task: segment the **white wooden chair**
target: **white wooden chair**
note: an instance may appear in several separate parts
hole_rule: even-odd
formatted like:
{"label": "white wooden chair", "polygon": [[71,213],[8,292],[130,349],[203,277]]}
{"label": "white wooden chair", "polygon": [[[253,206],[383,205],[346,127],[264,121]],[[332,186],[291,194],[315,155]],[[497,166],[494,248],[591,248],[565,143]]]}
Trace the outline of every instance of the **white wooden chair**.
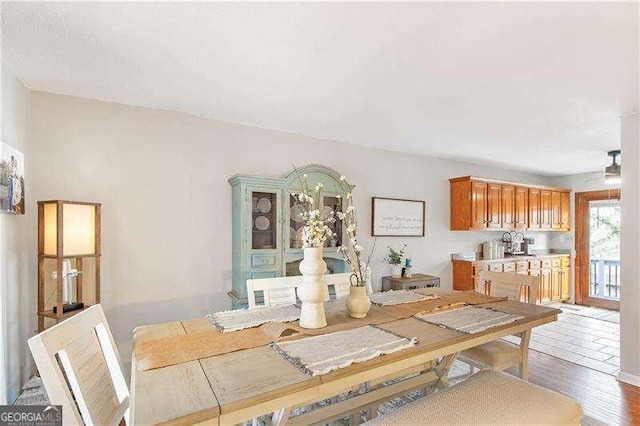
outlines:
{"label": "white wooden chair", "polygon": [[123,373],[122,364],[101,306],[96,304],[29,339],[28,343],[49,398],[52,405],[62,405],[63,419],[64,425],[118,425],[123,418],[128,424],[129,404],[129,393]]}
{"label": "white wooden chair", "polygon": [[[296,304],[296,294],[295,289],[302,281],[302,276],[290,276],[288,277],[282,277],[255,279],[251,279],[247,280],[247,288],[248,304],[249,308],[257,306],[255,292],[262,291],[263,293],[264,306],[280,306]],[[324,276],[325,282],[328,286],[333,286],[336,299],[342,298],[348,296],[350,283],[349,278],[352,273],[342,273],[338,274],[328,274]],[[326,300],[329,300],[329,291],[327,290]]]}
{"label": "white wooden chair", "polygon": [[[255,292],[259,291],[263,291],[263,306],[281,306],[295,304],[297,301],[295,288],[302,283],[302,276],[289,276],[287,277],[282,277],[255,279],[250,279],[246,281],[247,287],[248,304],[249,308],[257,307]],[[349,296],[350,279],[351,273],[341,273],[339,274],[328,274],[324,275],[324,280],[327,285],[327,291],[325,300],[330,300],[328,287],[333,285],[335,298],[338,299]],[[290,410],[280,410],[272,414],[271,424],[279,424],[282,419],[288,417]],[[257,419],[253,419],[252,425],[256,425],[260,423]]]}
{"label": "white wooden chair", "polygon": [[[519,333],[520,341],[520,346],[501,340],[496,340],[461,352],[458,359],[470,365],[472,369],[476,367],[488,367],[492,369],[501,371],[513,366],[518,365],[519,376],[524,380],[528,380],[528,349],[531,330]],[[508,273],[482,271],[479,276],[479,284],[487,295],[505,297],[509,300],[522,301],[532,304],[536,304],[539,277]]]}
{"label": "white wooden chair", "polygon": [[335,297],[336,299],[340,299],[345,298],[350,295],[350,288],[351,284],[350,279],[352,273],[347,273],[329,274],[324,276],[326,282],[329,287],[333,286]]}

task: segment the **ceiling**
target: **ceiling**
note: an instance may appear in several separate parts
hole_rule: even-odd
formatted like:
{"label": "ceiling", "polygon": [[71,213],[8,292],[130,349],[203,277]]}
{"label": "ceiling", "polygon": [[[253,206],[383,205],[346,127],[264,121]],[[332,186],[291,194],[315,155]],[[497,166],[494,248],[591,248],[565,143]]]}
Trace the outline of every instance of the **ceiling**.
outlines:
{"label": "ceiling", "polygon": [[286,3],[2,3],[2,60],[32,89],[147,107],[176,110],[222,120],[397,151],[497,165],[553,176],[600,170],[610,163],[605,151],[619,146],[619,116],[638,111],[639,3],[323,3]]}

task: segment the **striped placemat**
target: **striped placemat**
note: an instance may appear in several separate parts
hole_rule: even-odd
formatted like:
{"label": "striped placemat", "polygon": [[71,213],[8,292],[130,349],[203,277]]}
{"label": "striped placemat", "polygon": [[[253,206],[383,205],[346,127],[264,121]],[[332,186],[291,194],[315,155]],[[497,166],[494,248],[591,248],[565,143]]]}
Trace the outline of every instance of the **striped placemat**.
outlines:
{"label": "striped placemat", "polygon": [[410,339],[399,336],[374,326],[369,325],[364,327],[291,341],[274,343],[270,346],[304,372],[310,376],[322,375],[334,370],[346,367],[354,363],[366,361],[381,355],[395,352],[415,346],[417,339]]}
{"label": "striped placemat", "polygon": [[430,300],[436,299],[440,299],[441,297],[437,295],[429,295],[421,294],[408,290],[390,290],[386,292],[375,293],[369,296],[371,303],[381,306],[386,306]]}
{"label": "striped placemat", "polygon": [[437,325],[465,333],[473,334],[495,327],[512,323],[525,317],[517,315],[498,311],[489,308],[469,306],[459,308],[451,309],[438,312],[413,315],[419,319]]}
{"label": "striped placemat", "polygon": [[207,315],[206,316],[212,326],[224,333],[255,327],[268,322],[287,322],[299,320],[300,316],[300,309],[292,304],[286,306],[268,307],[260,306],[249,309],[234,310],[217,312]]}

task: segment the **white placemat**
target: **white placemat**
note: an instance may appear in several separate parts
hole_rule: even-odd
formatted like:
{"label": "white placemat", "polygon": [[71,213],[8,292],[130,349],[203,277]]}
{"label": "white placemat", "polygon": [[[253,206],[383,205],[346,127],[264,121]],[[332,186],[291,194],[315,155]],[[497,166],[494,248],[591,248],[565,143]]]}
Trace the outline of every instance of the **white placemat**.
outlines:
{"label": "white placemat", "polygon": [[370,295],[370,299],[372,303],[381,306],[385,306],[401,304],[436,299],[442,298],[437,295],[426,295],[407,290],[388,290],[390,291],[377,293]]}
{"label": "white placemat", "polygon": [[322,375],[334,370],[346,367],[354,363],[361,362],[374,358],[380,355],[387,354],[415,346],[417,338],[410,339],[402,337],[370,325],[364,327],[291,341],[274,343],[270,346],[310,376]]}
{"label": "white placemat", "polygon": [[226,311],[216,312],[205,316],[215,328],[224,333],[255,327],[268,322],[286,322],[295,321],[300,318],[300,309],[292,304],[287,306],[269,307],[259,306],[254,308],[248,309]]}
{"label": "white placemat", "polygon": [[416,314],[415,317],[419,319],[430,323],[466,333],[477,333],[490,328],[512,323],[524,317],[487,308],[471,306],[465,306],[465,307],[447,310],[439,312],[423,314]]}

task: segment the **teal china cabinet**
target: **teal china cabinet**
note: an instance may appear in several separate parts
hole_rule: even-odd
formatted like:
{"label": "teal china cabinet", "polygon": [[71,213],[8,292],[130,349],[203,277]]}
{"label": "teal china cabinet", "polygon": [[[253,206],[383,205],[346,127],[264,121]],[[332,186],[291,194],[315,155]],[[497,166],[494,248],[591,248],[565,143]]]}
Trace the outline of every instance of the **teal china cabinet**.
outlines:
{"label": "teal china cabinet", "polygon": [[[301,210],[294,195],[301,191],[300,177],[306,174],[310,188],[321,182],[324,186],[322,193],[322,215],[328,215],[341,209],[342,203],[352,186],[340,180],[340,174],[331,168],[321,165],[312,164],[288,171],[280,178],[245,175],[234,175],[228,180],[232,188],[232,217],[233,287],[229,295],[234,309],[247,306],[246,279],[299,275],[298,266],[303,257],[302,246],[302,230],[304,223],[300,214]],[[337,221],[331,226],[337,237],[327,240],[323,254],[329,273],[347,272],[347,267],[337,250],[345,235],[342,224]]]}

